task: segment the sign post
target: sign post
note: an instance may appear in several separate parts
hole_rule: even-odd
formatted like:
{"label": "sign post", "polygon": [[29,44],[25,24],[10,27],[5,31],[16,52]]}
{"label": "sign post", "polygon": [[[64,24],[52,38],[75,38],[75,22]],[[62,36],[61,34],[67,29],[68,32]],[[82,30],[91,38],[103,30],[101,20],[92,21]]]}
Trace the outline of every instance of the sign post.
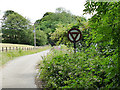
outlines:
{"label": "sign post", "polygon": [[75,28],[73,28],[68,31],[68,35],[67,36],[70,41],[74,43],[74,53],[76,53],[76,42],[80,41],[82,37],[82,35],[79,29]]}

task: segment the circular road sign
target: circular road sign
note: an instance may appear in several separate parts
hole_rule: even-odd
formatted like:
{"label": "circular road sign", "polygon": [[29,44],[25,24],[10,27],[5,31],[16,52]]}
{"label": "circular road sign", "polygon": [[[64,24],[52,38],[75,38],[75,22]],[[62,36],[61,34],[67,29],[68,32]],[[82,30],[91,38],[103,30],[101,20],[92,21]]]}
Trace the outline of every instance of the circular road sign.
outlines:
{"label": "circular road sign", "polygon": [[68,38],[71,42],[75,42],[74,43],[79,41],[82,37],[81,31],[80,30],[76,28],[73,28],[69,30],[68,33]]}

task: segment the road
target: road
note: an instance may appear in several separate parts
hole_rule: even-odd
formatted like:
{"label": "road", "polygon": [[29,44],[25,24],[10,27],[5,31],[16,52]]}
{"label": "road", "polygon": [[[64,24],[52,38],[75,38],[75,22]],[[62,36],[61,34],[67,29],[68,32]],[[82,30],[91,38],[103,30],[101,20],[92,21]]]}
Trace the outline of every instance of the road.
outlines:
{"label": "road", "polygon": [[6,64],[4,68],[2,68],[2,88],[37,88],[35,84],[35,76],[37,72],[35,68],[36,65],[38,61],[42,60],[41,56],[47,55],[46,54],[50,51],[48,50],[44,51],[43,51],[35,54],[23,56],[17,58],[13,60]]}

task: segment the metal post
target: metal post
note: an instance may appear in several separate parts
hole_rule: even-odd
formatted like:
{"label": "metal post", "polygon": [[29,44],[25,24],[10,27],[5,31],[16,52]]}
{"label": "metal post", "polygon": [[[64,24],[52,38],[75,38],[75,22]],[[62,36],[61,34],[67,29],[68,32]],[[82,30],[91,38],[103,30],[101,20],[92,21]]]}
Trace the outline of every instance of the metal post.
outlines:
{"label": "metal post", "polygon": [[76,53],[76,42],[74,40],[74,53]]}

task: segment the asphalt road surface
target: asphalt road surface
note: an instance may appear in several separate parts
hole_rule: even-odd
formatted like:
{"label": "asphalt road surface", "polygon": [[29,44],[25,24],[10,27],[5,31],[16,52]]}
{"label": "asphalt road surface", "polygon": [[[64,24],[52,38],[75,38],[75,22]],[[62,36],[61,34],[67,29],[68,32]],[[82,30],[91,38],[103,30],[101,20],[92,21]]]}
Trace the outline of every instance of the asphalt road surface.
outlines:
{"label": "asphalt road surface", "polygon": [[45,51],[43,51],[35,54],[29,55],[24,56],[16,58],[17,59],[13,60],[6,64],[4,68],[2,68],[2,88],[37,88],[37,86],[35,84],[35,76],[37,72],[35,68],[35,67],[37,63],[38,62],[43,59],[40,57],[45,55],[50,51],[48,50]]}

